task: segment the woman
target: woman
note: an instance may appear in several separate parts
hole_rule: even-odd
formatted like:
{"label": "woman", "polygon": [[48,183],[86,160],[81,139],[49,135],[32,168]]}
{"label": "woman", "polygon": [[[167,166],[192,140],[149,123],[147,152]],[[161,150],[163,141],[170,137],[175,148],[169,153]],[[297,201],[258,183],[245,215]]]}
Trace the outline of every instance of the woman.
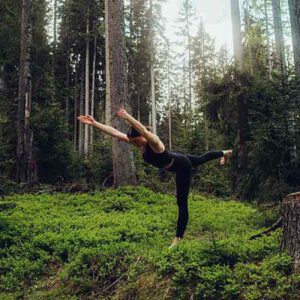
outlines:
{"label": "woman", "polygon": [[91,125],[103,132],[124,142],[130,143],[137,147],[142,154],[144,160],[148,163],[176,174],[176,191],[177,203],[179,210],[177,225],[176,235],[170,248],[171,248],[179,243],[183,237],[188,221],[188,197],[191,179],[191,169],[211,160],[220,158],[220,165],[225,164],[232,155],[232,150],[218,151],[210,151],[201,156],[189,155],[167,151],[163,143],[158,136],[152,133],[143,125],[126,112],[126,111],[122,106],[117,113],[117,115],[127,121],[131,126],[127,134],[127,135],[112,127],[100,123],[94,120],[93,116],[79,116],[78,119],[85,124]]}

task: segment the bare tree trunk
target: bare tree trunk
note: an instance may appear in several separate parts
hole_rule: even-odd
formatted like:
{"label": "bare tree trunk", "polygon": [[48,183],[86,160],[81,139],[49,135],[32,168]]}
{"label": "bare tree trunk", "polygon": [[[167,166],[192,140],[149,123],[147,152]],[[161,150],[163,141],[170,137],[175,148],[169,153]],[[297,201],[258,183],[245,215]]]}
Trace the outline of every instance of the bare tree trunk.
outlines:
{"label": "bare tree trunk", "polygon": [[172,110],[170,92],[170,45],[168,39],[167,41],[167,85],[167,93],[168,111],[169,109],[168,115],[169,113],[168,120],[168,127],[169,145],[169,150],[172,150]]}
{"label": "bare tree trunk", "polygon": [[250,16],[250,12],[249,1],[245,1],[245,13],[244,11],[245,18],[244,16],[245,22],[245,31],[249,38],[247,37],[248,42],[246,42],[246,46],[248,50],[249,54],[250,66],[250,74],[253,75],[254,71],[254,63],[252,47],[251,38],[251,31]]}
{"label": "bare tree trunk", "polygon": [[[282,25],[281,13],[280,0],[272,0],[273,15],[274,23],[275,41],[277,57],[277,61],[279,65],[281,73],[281,78],[283,95],[285,92],[285,85],[287,75],[286,68],[285,56],[284,41]],[[294,113],[291,109],[287,109],[285,115],[288,133],[290,133],[293,138],[295,147],[290,148],[291,162],[295,163],[297,155],[296,143],[295,122]],[[298,32],[300,29],[298,27]]]}
{"label": "bare tree trunk", "polygon": [[300,81],[300,5],[299,0],[288,0],[289,6],[292,36],[293,48],[295,66],[295,70],[298,78]]}
{"label": "bare tree trunk", "polygon": [[33,151],[32,147],[33,139],[33,134],[29,126],[31,107],[31,92],[32,88],[31,84],[30,61],[30,51],[32,36],[31,32],[32,4],[32,0],[22,0],[22,9],[21,32],[20,61],[19,84],[17,130],[18,134],[17,153],[17,181],[23,184],[31,184],[37,181],[37,167],[36,162],[33,157]]}
{"label": "bare tree trunk", "polygon": [[[89,104],[89,90],[90,86],[89,81],[89,56],[90,52],[89,35],[89,10],[87,11],[86,28],[86,47],[85,68],[85,115],[87,115],[90,113]],[[84,126],[84,142],[83,151],[84,159],[88,159],[88,151],[89,143],[88,145],[89,139],[89,126]]]}
{"label": "bare tree trunk", "polygon": [[[80,62],[81,66],[79,67],[81,68],[80,73],[80,88],[79,105],[79,114],[82,115],[84,114],[84,69],[83,64],[84,63]],[[83,123],[81,122],[79,122],[79,132],[78,145],[78,149],[80,154],[83,154],[83,140],[84,130]]]}
{"label": "bare tree trunk", "polygon": [[[110,109],[110,113],[111,125],[121,131],[126,131],[127,127],[125,122],[116,117],[116,113],[122,104],[127,106],[127,89],[126,66],[125,49],[124,26],[124,5],[123,0],[114,0],[116,1],[105,0],[105,22],[106,26],[105,30],[106,44],[106,61],[107,71],[106,76],[108,85],[107,88],[107,98],[106,102]],[[136,184],[135,167],[133,159],[133,155],[128,145],[113,138],[113,144],[112,148],[113,156],[114,186],[126,185],[131,184]]]}
{"label": "bare tree trunk", "polygon": [[[152,114],[152,130],[154,134],[157,134],[156,114],[156,106],[155,91],[155,87],[154,68],[154,43],[153,45],[154,36],[153,23],[151,20],[150,27],[151,25],[150,32],[150,42],[151,62],[150,70],[151,80],[151,94]],[[152,0],[150,0],[150,17],[152,21],[153,19],[153,9]]]}
{"label": "bare tree trunk", "polygon": [[[74,150],[78,149],[77,147],[78,137],[77,139],[78,133],[78,129],[77,131],[78,125],[77,117],[78,115],[78,80],[78,76],[77,61],[75,63],[75,82],[74,99],[74,121],[73,119],[74,127],[73,144],[73,148]],[[77,60],[77,58],[75,59]]]}
{"label": "bare tree trunk", "polygon": [[135,101],[135,95],[139,92],[136,92],[137,88],[134,81],[135,67],[134,63],[136,45],[135,42],[133,23],[134,16],[133,13],[133,1],[130,1],[129,20],[129,39],[127,44],[128,54],[128,77],[127,75],[128,81],[128,97],[130,106],[132,107],[133,113],[136,113],[136,106],[138,105]]}
{"label": "bare tree trunk", "polygon": [[300,219],[300,192],[294,193],[286,196],[282,203],[282,213],[283,237],[281,246],[282,250],[286,250],[290,254],[293,259],[294,265],[294,269],[298,274],[300,271],[300,225],[299,227]]}
{"label": "bare tree trunk", "polygon": [[284,88],[285,84],[286,72],[285,53],[284,46],[284,40],[283,35],[282,24],[281,13],[280,0],[272,0],[273,17],[274,23],[275,42],[277,55],[278,59],[277,60],[279,64],[282,78],[282,87]]}
{"label": "bare tree trunk", "polygon": [[[91,101],[91,115],[94,116],[95,106],[94,101],[95,103],[95,87],[96,63],[97,45],[97,24],[95,24],[94,33],[94,44],[93,63],[92,78],[92,82]],[[92,148],[93,146],[93,128],[91,125],[90,130],[90,144]]]}
{"label": "bare tree trunk", "polygon": [[70,110],[69,96],[70,90],[69,92],[70,86],[70,52],[69,47],[68,47],[66,55],[66,84],[65,82],[67,92],[66,95],[66,102],[65,106],[66,112],[65,110],[66,118],[66,122],[67,126],[69,126]]}
{"label": "bare tree trunk", "polygon": [[53,19],[53,44],[52,63],[52,72],[53,88],[52,95],[53,99],[51,100],[54,100],[55,96],[55,73],[56,57],[56,53],[57,35],[57,0],[54,0],[54,4]]}
{"label": "bare tree trunk", "polygon": [[[205,116],[203,116],[204,127],[205,143],[205,151],[208,151],[209,149],[208,132],[208,128],[207,119],[206,121]],[[203,61],[203,69],[205,64],[204,55],[204,25],[201,17],[201,23],[200,23],[202,28],[202,32],[203,32],[201,40],[201,54]]]}
{"label": "bare tree trunk", "polygon": [[266,28],[267,48],[267,58],[268,76],[271,81],[272,79],[272,64],[270,48],[270,39],[269,34],[270,36],[269,29],[269,18],[268,11],[267,0],[264,0],[264,4],[265,18]]}
{"label": "bare tree trunk", "polygon": [[232,22],[233,40],[234,56],[236,65],[240,68],[244,67],[243,66],[243,47],[242,42],[241,27],[240,14],[239,1],[237,0],[231,0],[231,16]]}
{"label": "bare tree trunk", "polygon": [[3,76],[3,65],[0,65],[0,91],[6,90],[5,89],[5,84]]}
{"label": "bare tree trunk", "polygon": [[[289,5],[290,16],[293,48],[294,57],[295,69],[296,75],[298,79],[298,90],[297,88],[298,102],[300,98],[300,5],[299,0],[290,0],[288,1]],[[296,141],[295,146],[295,160],[297,159],[298,155],[300,155],[298,151],[297,144],[299,140],[299,133],[295,138]],[[293,120],[297,119],[296,118],[296,115],[299,114],[299,109],[298,109],[294,111],[294,115]]]}
{"label": "bare tree trunk", "polygon": [[189,98],[189,109],[193,108],[192,107],[192,82],[191,65],[191,39],[189,21],[190,23],[189,8],[187,11],[187,29],[188,47],[188,80]]}
{"label": "bare tree trunk", "polygon": [[105,122],[107,125],[111,125],[111,116],[112,112],[111,105],[111,96],[110,92],[111,88],[111,81],[110,83],[111,78],[110,69],[111,69],[110,64],[112,61],[109,45],[110,41],[110,37],[108,35],[108,29],[111,25],[109,22],[109,16],[107,10],[108,9],[109,9],[108,3],[109,5],[108,0],[105,0],[105,54],[106,74],[105,72],[106,79],[106,83],[105,81],[106,87],[105,108]]}

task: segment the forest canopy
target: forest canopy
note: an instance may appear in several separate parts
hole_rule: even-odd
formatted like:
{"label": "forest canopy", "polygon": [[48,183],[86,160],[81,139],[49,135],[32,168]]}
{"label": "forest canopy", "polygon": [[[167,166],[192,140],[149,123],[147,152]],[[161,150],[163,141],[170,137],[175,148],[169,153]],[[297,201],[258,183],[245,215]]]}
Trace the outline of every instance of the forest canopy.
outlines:
{"label": "forest canopy", "polygon": [[[205,22],[197,15],[191,0],[183,0],[176,20],[177,40],[171,40],[167,34],[162,7],[165,1],[130,0],[119,6],[123,13],[123,42],[105,39],[105,2],[100,0],[77,1],[71,0],[25,0],[18,2],[1,0],[0,41],[0,195],[21,191],[40,185],[51,185],[60,190],[70,190],[75,186],[92,190],[119,183],[110,180],[116,172],[115,166],[120,164],[114,154],[116,144],[94,129],[87,128],[76,119],[79,114],[91,114],[101,123],[114,124],[115,110],[121,101],[137,120],[152,127],[169,150],[177,150],[199,155],[211,149],[234,149],[234,156],[230,167],[220,170],[213,164],[202,168],[193,174],[193,187],[197,190],[221,196],[233,195],[240,199],[266,201],[278,201],[283,195],[300,189],[300,120],[299,116],[300,104],[300,34],[299,5],[296,0],[231,1],[231,14],[233,41],[233,54],[225,45],[217,49],[215,41],[206,28]],[[128,166],[135,166],[130,172],[137,176],[138,182],[161,191],[170,191],[170,177],[160,174],[142,162],[138,154],[129,148],[126,158]],[[124,60],[112,62],[116,68],[125,72],[122,81],[126,86],[121,100],[108,97],[107,72],[108,59],[105,48],[113,45]],[[119,129],[126,133],[127,126],[118,122]],[[196,32],[191,31],[192,26],[198,28]]]}

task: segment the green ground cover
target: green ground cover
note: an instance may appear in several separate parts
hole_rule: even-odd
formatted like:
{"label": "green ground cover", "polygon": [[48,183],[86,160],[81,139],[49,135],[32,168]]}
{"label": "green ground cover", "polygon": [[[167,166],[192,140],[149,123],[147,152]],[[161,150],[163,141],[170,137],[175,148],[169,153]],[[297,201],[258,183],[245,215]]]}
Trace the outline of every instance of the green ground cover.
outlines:
{"label": "green ground cover", "polygon": [[45,194],[35,195],[29,194],[8,196],[0,201],[0,299],[15,299],[19,297],[27,299],[192,299],[257,299],[295,299],[300,280],[292,271],[291,258],[280,250],[281,230],[251,242],[248,238],[276,220],[278,214],[276,210],[260,210],[247,204],[195,194],[191,194],[189,199],[190,219],[185,239],[177,248],[168,249],[175,232],[177,213],[175,196],[156,193],[143,187],[125,187],[94,194]]}

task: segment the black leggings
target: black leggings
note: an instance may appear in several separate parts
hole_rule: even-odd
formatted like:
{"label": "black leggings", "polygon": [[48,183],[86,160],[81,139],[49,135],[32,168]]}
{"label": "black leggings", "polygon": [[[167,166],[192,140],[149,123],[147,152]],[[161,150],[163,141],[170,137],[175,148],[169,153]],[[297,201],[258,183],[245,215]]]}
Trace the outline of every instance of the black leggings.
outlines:
{"label": "black leggings", "polygon": [[188,222],[188,197],[191,180],[191,169],[200,165],[208,161],[219,158],[223,156],[223,151],[210,151],[201,156],[188,155],[181,153],[169,152],[174,159],[172,166],[167,170],[176,173],[176,190],[177,204],[179,209],[177,225],[176,237],[182,238]]}

